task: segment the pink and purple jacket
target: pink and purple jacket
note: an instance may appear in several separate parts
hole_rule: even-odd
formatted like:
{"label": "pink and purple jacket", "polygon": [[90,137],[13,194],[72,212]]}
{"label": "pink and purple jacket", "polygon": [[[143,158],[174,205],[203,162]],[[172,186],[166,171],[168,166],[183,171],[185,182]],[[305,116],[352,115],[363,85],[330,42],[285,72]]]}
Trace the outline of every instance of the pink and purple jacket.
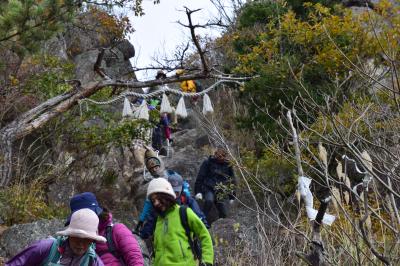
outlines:
{"label": "pink and purple jacket", "polygon": [[[113,226],[112,233],[112,237],[118,259],[113,254],[109,252],[107,243],[96,242],[96,253],[100,256],[105,266],[118,266],[122,265],[133,266],[143,266],[144,262],[141,250],[139,245],[137,241],[129,229],[123,224],[118,223]],[[98,228],[99,232],[99,235],[106,237],[106,227],[112,224],[112,216],[110,212],[107,221],[101,221]]]}

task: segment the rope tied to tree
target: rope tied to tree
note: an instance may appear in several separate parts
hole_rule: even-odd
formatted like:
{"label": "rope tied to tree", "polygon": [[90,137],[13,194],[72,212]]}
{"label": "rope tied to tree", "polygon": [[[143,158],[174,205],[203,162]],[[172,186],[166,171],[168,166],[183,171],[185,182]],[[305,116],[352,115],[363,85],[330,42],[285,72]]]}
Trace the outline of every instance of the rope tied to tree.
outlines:
{"label": "rope tied to tree", "polygon": [[222,83],[235,83],[239,85],[243,85],[243,82],[235,80],[229,80],[223,79],[218,81],[209,87],[200,92],[192,93],[184,92],[174,89],[169,88],[168,85],[164,85],[160,86],[161,88],[155,91],[150,93],[146,93],[130,92],[131,91],[124,92],[112,99],[107,101],[97,101],[92,99],[86,98],[79,101],[83,102],[88,102],[99,105],[106,105],[123,100],[128,96],[134,96],[146,99],[151,98],[157,95],[162,94],[167,92],[185,97],[191,97],[202,96],[215,88]]}

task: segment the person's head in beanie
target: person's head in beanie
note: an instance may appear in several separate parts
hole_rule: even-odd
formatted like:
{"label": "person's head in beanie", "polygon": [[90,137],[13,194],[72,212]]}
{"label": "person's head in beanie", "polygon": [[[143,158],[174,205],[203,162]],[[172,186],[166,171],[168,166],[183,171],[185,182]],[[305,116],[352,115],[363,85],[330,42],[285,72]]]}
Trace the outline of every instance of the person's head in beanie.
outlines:
{"label": "person's head in beanie", "polygon": [[173,189],[176,196],[177,197],[179,197],[181,195],[183,184],[183,180],[182,176],[175,172],[171,171],[171,172],[168,176],[168,181],[171,185]]}
{"label": "person's head in beanie", "polygon": [[91,209],[92,211],[96,213],[96,215],[100,215],[103,211],[104,210],[100,207],[95,195],[91,192],[82,192],[84,193],[77,194],[72,197],[70,201],[70,206],[71,214],[67,219],[66,224],[65,222],[66,227],[70,223],[71,215],[78,210],[85,208]]}
{"label": "person's head in beanie", "polygon": [[147,150],[145,153],[145,163],[146,167],[150,173],[153,177],[160,177],[164,176],[165,168],[161,160],[157,156],[155,152],[151,150]]}
{"label": "person's head in beanie", "polygon": [[176,196],[174,191],[170,183],[164,178],[154,178],[149,184],[147,192],[147,196],[151,202],[155,210],[159,213],[163,213],[176,204],[175,200]]}

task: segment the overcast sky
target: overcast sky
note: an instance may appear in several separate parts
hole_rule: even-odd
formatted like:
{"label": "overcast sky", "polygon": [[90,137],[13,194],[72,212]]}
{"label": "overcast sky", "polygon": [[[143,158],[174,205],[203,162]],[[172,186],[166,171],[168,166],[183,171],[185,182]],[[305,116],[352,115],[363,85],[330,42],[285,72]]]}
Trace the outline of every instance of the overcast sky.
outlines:
{"label": "overcast sky", "polygon": [[[131,21],[135,31],[130,37],[130,41],[134,44],[136,52],[135,58],[131,62],[137,67],[142,67],[149,66],[152,62],[152,58],[157,54],[173,54],[174,48],[178,45],[183,43],[191,37],[188,29],[183,27],[176,23],[178,20],[187,25],[187,17],[183,7],[185,6],[192,10],[202,8],[202,10],[194,14],[192,22],[199,23],[205,22],[216,14],[216,10],[209,0],[161,0],[160,4],[154,5],[152,0],[143,0],[143,6],[146,14],[141,17],[137,17],[131,16]],[[154,72],[143,73],[137,72],[139,80],[154,77]],[[206,34],[213,36],[218,36],[218,30],[209,30],[196,32],[202,35]]]}

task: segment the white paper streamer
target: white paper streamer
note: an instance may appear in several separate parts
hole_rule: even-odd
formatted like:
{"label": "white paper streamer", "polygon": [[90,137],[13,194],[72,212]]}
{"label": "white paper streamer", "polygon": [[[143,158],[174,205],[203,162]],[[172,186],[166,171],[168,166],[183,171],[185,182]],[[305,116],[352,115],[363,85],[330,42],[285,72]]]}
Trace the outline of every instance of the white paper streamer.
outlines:
{"label": "white paper streamer", "polygon": [[181,97],[178,103],[176,110],[176,115],[180,117],[185,118],[187,117],[187,111],[185,106],[184,97]]}
{"label": "white paper streamer", "polygon": [[[298,188],[299,192],[305,203],[306,211],[307,215],[310,220],[315,220],[316,217],[318,212],[317,210],[313,208],[313,196],[309,188],[310,185],[312,180],[311,179],[304,176],[299,176],[298,181]],[[332,215],[325,213],[323,218],[322,223],[329,225],[332,225],[336,217]]]}
{"label": "white paper streamer", "polygon": [[166,94],[164,93],[162,97],[162,100],[160,109],[160,113],[172,113],[172,109],[170,103]]}
{"label": "white paper streamer", "polygon": [[149,120],[149,113],[147,105],[147,103],[144,99],[141,104],[137,110],[133,113],[133,116],[138,119],[142,119]]}
{"label": "white paper streamer", "polygon": [[134,114],[133,113],[130,102],[125,96],[124,102],[122,114],[123,117],[130,117]]}
{"label": "white paper streamer", "polygon": [[211,101],[208,95],[206,94],[204,94],[203,99],[203,114],[206,115],[208,113],[212,113],[214,112]]}

